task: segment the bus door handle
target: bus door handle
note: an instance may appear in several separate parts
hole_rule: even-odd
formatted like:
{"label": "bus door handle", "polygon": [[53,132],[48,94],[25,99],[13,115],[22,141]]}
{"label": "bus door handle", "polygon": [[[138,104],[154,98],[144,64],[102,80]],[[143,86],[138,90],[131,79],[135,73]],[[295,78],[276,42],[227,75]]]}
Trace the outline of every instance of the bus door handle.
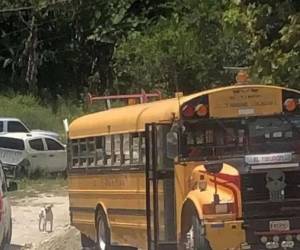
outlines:
{"label": "bus door handle", "polygon": [[50,154],[49,157],[54,157],[54,155],[52,154]]}
{"label": "bus door handle", "polygon": [[33,155],[30,157],[34,158],[37,158],[37,155]]}

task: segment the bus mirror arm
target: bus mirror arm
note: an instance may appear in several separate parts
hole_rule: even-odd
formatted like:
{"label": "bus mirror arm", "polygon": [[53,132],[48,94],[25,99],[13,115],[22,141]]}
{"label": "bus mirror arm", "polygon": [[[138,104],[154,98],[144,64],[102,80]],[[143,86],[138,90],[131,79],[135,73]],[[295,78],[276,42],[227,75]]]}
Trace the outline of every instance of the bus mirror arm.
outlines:
{"label": "bus mirror arm", "polygon": [[215,192],[213,197],[214,203],[215,204],[219,204],[220,202],[220,198],[218,192],[217,182],[216,177],[217,179],[216,174],[214,174],[214,187],[215,191],[214,189]]}
{"label": "bus mirror arm", "polygon": [[214,188],[215,190],[213,198],[214,202],[214,204],[219,204],[220,202],[220,198],[218,193],[217,180],[217,174],[221,172],[223,167],[223,163],[221,162],[213,162],[215,163],[204,164],[204,166],[207,172],[213,175],[214,179]]}

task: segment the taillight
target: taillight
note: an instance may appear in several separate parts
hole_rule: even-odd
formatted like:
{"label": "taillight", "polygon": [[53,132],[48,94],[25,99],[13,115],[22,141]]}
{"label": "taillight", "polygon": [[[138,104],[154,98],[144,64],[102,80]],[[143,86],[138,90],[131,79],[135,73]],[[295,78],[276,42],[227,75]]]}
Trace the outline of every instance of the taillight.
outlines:
{"label": "taillight", "polygon": [[203,210],[203,214],[209,215],[210,214],[231,214],[235,213],[235,204],[233,203],[220,203],[218,204],[212,203],[210,204],[204,204],[202,208]]}
{"label": "taillight", "polygon": [[203,104],[200,104],[196,106],[195,111],[197,115],[197,116],[202,117],[207,115],[208,111],[207,106]]}
{"label": "taillight", "polygon": [[199,117],[203,117],[207,115],[208,113],[208,109],[207,105],[203,104],[199,104],[195,106],[191,104],[186,104],[182,109],[182,115],[187,118],[192,118],[195,114]]}
{"label": "taillight", "polygon": [[188,104],[184,106],[182,110],[182,113],[184,117],[190,118],[194,115],[195,111],[194,107],[191,105]]}
{"label": "taillight", "polygon": [[291,98],[289,98],[285,100],[284,103],[284,107],[286,110],[286,111],[290,112],[295,111],[295,108],[296,110],[298,104],[298,100]]}

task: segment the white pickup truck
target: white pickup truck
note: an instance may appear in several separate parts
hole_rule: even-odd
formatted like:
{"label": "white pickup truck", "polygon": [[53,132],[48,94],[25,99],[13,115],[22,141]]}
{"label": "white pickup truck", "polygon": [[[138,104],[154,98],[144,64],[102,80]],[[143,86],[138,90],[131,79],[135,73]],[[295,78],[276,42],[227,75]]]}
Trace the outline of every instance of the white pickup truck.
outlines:
{"label": "white pickup truck", "polygon": [[8,118],[0,117],[0,134],[11,133],[28,133],[40,135],[44,135],[53,137],[57,139],[59,139],[59,134],[56,133],[51,131],[39,130],[38,129],[34,130],[29,130],[27,126],[19,119],[15,118]]}
{"label": "white pickup truck", "polygon": [[65,172],[67,165],[67,154],[65,145],[53,137],[28,133],[8,133],[6,134],[0,135],[0,159],[6,166],[15,171],[12,176],[19,177],[32,174],[37,170],[41,170],[50,173]]}

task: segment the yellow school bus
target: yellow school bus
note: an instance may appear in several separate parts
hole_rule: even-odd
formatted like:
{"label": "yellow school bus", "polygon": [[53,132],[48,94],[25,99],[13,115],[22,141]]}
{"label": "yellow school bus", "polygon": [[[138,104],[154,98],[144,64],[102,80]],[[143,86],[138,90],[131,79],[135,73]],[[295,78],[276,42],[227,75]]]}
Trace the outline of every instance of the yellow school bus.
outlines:
{"label": "yellow school bus", "polygon": [[83,247],[95,246],[102,250],[108,250],[115,246],[130,246],[136,249],[151,250],[227,250],[300,249],[300,91],[274,86],[247,84],[212,89],[186,96],[179,95],[175,98],[117,108],[82,116],[71,123],[69,130],[69,171],[68,175],[71,224],[80,230]]}

